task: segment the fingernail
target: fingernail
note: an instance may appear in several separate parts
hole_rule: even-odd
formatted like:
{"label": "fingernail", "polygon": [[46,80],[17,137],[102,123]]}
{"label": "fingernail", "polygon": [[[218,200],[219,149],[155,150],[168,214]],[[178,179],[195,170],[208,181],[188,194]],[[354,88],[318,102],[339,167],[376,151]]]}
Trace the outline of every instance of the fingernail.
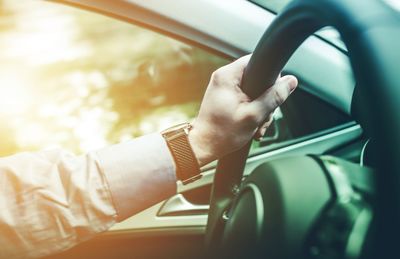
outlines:
{"label": "fingernail", "polygon": [[297,77],[292,76],[288,76],[288,78],[286,79],[289,86],[290,92],[294,91],[294,90],[297,86],[298,82],[296,78]]}

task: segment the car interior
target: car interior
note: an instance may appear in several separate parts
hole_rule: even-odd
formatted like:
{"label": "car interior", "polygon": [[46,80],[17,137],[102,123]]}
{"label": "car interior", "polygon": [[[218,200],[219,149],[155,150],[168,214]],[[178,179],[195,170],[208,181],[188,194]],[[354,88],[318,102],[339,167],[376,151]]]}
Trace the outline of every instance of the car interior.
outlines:
{"label": "car interior", "polygon": [[[399,160],[400,148],[398,101],[400,97],[396,67],[399,61],[400,11],[390,1],[374,0],[305,0],[197,1],[171,0],[167,1],[51,0],[46,5],[79,10],[81,16],[93,15],[106,18],[94,18],[86,24],[104,37],[124,40],[129,29],[135,28],[133,35],[163,35],[152,41],[132,37],[132,46],[157,42],[151,52],[131,61],[117,61],[127,72],[134,68],[137,78],[117,81],[107,92],[115,103],[126,103],[115,108],[120,120],[110,127],[110,142],[121,140],[126,135],[133,137],[153,131],[168,123],[194,117],[210,75],[214,69],[248,53],[253,53],[242,82],[242,89],[250,98],[257,98],[281,74],[294,74],[299,79],[299,87],[273,115],[274,120],[264,137],[202,168],[202,178],[187,185],[178,184],[177,194],[115,225],[108,231],[71,249],[46,258],[346,258],[396,258],[400,255],[396,248],[400,226]],[[124,123],[135,115],[140,118],[135,121],[139,126]],[[102,64],[102,53],[95,52],[96,64]],[[127,27],[119,32],[118,25],[106,30],[114,22]],[[124,57],[129,50],[121,47],[118,58]],[[173,85],[180,94],[167,94]],[[136,114],[127,105],[141,107]],[[133,91],[139,100],[126,98]],[[114,54],[114,44],[112,48],[98,48]],[[94,87],[93,93],[100,93],[104,87]],[[92,105],[102,107],[104,99]],[[173,119],[159,123],[163,116]],[[106,71],[103,75],[120,75]],[[141,52],[132,48],[129,53]],[[178,82],[175,75],[182,75]]]}

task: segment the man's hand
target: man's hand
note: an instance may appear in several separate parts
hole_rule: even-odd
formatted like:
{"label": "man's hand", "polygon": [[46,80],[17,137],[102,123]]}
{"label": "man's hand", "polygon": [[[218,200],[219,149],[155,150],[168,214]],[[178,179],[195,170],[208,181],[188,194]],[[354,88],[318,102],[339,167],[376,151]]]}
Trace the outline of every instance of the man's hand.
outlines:
{"label": "man's hand", "polygon": [[232,63],[220,68],[213,73],[209,84],[201,105],[198,116],[193,123],[193,128],[188,135],[195,154],[201,166],[221,157],[242,147],[253,138],[259,138],[264,135],[266,130],[272,121],[272,114],[277,107],[281,105],[294,90],[297,86],[297,79],[292,76],[285,76],[277,79],[276,83],[255,100],[251,100],[240,88],[243,73],[250,58],[250,54],[237,60]]}

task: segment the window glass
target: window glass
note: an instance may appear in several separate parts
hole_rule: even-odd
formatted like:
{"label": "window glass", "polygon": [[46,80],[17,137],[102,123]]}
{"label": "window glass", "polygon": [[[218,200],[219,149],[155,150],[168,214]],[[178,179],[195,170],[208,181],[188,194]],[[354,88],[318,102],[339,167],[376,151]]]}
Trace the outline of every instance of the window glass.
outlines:
{"label": "window glass", "polygon": [[[8,155],[16,152],[54,147],[62,147],[77,153],[81,153],[163,129],[177,123],[188,121],[195,117],[212,71],[229,61],[200,49],[136,26],[94,13],[43,1],[19,0],[0,0],[0,149],[0,155]],[[317,98],[298,89],[281,108],[276,118],[277,123],[272,126],[263,142],[253,142],[253,150],[266,146],[274,147],[280,143],[314,133],[345,122],[350,119]]]}
{"label": "window glass", "polygon": [[301,89],[297,89],[288,101],[281,108],[282,112],[285,116],[286,125],[290,132],[289,137],[293,139],[305,136],[341,125],[351,121],[351,117],[319,98]]}
{"label": "window glass", "polygon": [[197,114],[200,102],[212,71],[229,61],[194,47],[139,27],[97,14],[43,1],[19,0],[1,0],[0,5],[0,142],[0,155],[5,155],[21,151],[60,146],[77,153],[81,153],[162,129],[176,123],[189,120]]}

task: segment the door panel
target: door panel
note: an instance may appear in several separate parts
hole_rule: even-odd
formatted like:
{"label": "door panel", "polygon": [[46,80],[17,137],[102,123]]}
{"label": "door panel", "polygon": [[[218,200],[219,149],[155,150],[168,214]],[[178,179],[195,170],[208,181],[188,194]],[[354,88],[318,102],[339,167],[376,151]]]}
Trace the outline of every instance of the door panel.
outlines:
{"label": "door panel", "polygon": [[140,231],[120,232],[118,234],[112,233],[108,233],[81,244],[69,250],[62,253],[47,257],[47,259],[74,259],[79,258],[92,259],[120,259],[131,258],[146,259],[150,258],[175,259],[195,259],[206,258],[203,247],[205,228],[192,228],[188,227],[186,228],[172,229],[172,228]]}

